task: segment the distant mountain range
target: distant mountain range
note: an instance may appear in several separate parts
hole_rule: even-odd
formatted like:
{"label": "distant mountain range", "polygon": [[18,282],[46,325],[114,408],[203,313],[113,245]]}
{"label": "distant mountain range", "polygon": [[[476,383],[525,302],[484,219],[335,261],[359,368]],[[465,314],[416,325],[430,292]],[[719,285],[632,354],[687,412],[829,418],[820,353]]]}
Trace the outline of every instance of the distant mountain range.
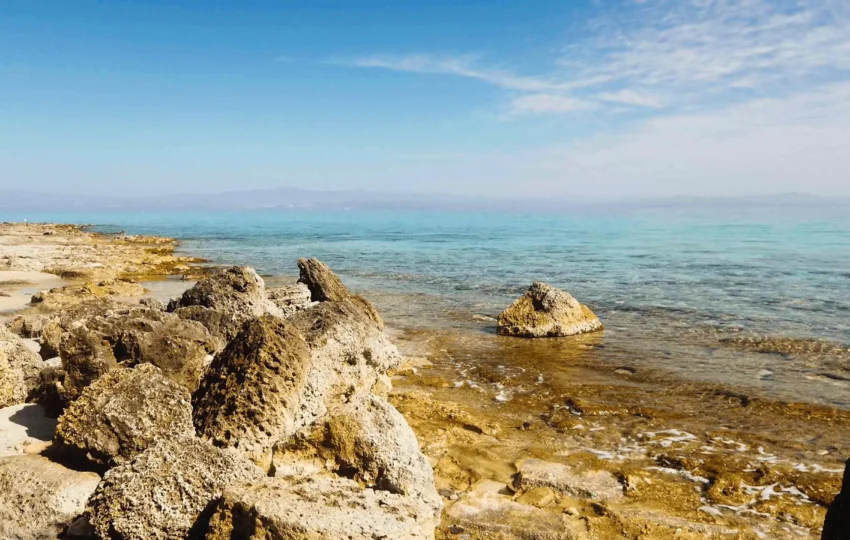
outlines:
{"label": "distant mountain range", "polygon": [[442,194],[396,193],[357,191],[315,191],[289,187],[264,190],[238,191],[213,194],[180,194],[140,197],[118,196],[95,196],[0,189],[0,211],[64,212],[87,211],[228,211],[251,210],[450,210],[546,212],[561,211],[591,206],[657,207],[768,206],[850,206],[850,197],[821,197],[798,193],[789,193],[765,196],[722,198],[685,197],[581,202],[562,198],[508,198],[461,196]]}

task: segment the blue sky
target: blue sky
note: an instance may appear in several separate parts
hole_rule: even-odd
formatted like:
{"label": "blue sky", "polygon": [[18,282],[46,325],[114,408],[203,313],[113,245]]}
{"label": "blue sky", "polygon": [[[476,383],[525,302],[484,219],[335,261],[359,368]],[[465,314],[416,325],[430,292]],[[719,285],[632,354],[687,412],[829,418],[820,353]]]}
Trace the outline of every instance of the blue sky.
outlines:
{"label": "blue sky", "polygon": [[0,186],[92,193],[207,192],[285,186],[472,194],[608,198],[672,195],[740,195],[797,191],[850,196],[850,0],[807,2],[753,0],[431,1],[113,0],[3,0],[0,13]]}

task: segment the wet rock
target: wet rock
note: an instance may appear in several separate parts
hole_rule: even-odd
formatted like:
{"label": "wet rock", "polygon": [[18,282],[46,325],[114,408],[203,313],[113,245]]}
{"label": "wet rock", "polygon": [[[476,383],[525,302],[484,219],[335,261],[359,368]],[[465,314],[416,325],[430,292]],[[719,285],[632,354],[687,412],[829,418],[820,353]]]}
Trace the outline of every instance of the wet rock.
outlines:
{"label": "wet rock", "polygon": [[74,471],[38,455],[21,455],[0,458],[0,538],[12,540],[37,539],[54,539],[83,511],[87,500],[100,481],[100,477],[95,473]]}
{"label": "wet rock", "polygon": [[327,468],[336,474],[352,478],[368,487],[414,497],[432,508],[435,518],[439,517],[442,506],[442,501],[434,485],[434,475],[430,464],[420,450],[415,434],[398,411],[383,399],[376,396],[369,397],[331,412],[325,420],[301,432],[276,447],[274,465],[276,470],[286,470],[286,463],[312,461],[316,463],[316,468]]}
{"label": "wet rock", "polygon": [[822,540],[847,540],[850,536],[850,458],[846,463],[841,490],[829,507],[825,520],[822,533]]}
{"label": "wet rock", "polygon": [[211,502],[219,498],[225,487],[235,482],[260,481],[266,475],[237,453],[214,447],[195,438],[175,438],[162,440],[127,462],[109,470],[89,500],[87,514],[88,521],[98,536],[105,539],[144,540],[155,538],[186,538],[196,523],[206,521],[201,515]]}
{"label": "wet rock", "polygon": [[8,330],[4,326],[0,326],[0,408],[24,402],[37,384],[39,373],[42,367],[42,359],[30,349],[22,339]]}
{"label": "wet rock", "polygon": [[296,411],[302,406],[308,373],[311,368],[310,352],[300,332],[293,326],[276,317],[267,315],[246,323],[242,330],[212,362],[193,397],[194,423],[199,435],[217,445],[238,448],[258,463],[269,464],[271,447],[279,440],[288,437],[296,431]]}
{"label": "wet rock", "polygon": [[298,283],[294,285],[279,287],[267,290],[267,297],[280,309],[284,316],[289,316],[296,312],[314,305],[311,299],[311,293],[308,287],[302,283]]}
{"label": "wet rock", "polygon": [[327,265],[315,258],[308,259],[302,258],[297,261],[300,275],[299,282],[306,285],[309,290],[312,302],[338,302],[346,300],[359,305],[383,330],[383,323],[376,309],[365,299],[350,292],[344,285],[340,279]]}
{"label": "wet rock", "polygon": [[271,478],[259,482],[236,485],[226,489],[211,519],[206,538],[210,540],[225,540],[254,537],[255,531],[264,531],[264,538],[271,540],[299,539],[349,540],[396,539],[400,540],[433,539],[437,522],[430,509],[410,498],[383,491],[365,489],[353,481],[341,478],[309,477],[290,477],[285,479]]}
{"label": "wet rock", "polygon": [[71,401],[77,399],[81,394],[84,388],[101,376],[118,366],[111,344],[101,336],[84,328],[76,328],[75,330],[63,334],[60,346],[60,355],[65,376],[63,384],[65,398]]}
{"label": "wet rock", "polygon": [[599,501],[610,501],[622,498],[623,494],[623,487],[612,474],[604,470],[592,471],[577,471],[566,465],[535,459],[524,459],[516,463],[518,472],[514,479],[514,488],[519,491],[524,491],[539,487],[548,487],[561,494],[575,497],[591,499]]}
{"label": "wet rock", "polygon": [[160,369],[150,364],[141,364],[132,369],[122,368],[114,369],[89,385],[78,399],[72,403],[60,418],[54,439],[59,451],[73,457],[86,457],[94,463],[103,466],[110,466],[127,461],[157,441],[193,435],[191,397],[185,388],[164,377]]}
{"label": "wet rock", "polygon": [[497,332],[501,335],[532,338],[541,337],[559,337],[568,336],[601,330],[602,325],[594,313],[586,306],[581,304],[568,293],[541,282],[535,282],[526,293],[499,315],[497,327]]}
{"label": "wet rock", "polygon": [[[192,306],[201,306],[223,314],[234,322],[228,326],[229,331],[234,334],[236,329],[247,320],[267,314],[282,317],[283,313],[272,301],[267,298],[263,279],[250,267],[232,267],[217,272],[206,278],[199,281],[190,289],[184,292],[181,298],[171,301],[168,307],[169,311]],[[213,328],[207,327],[211,332],[222,326],[218,324]],[[219,336],[226,339],[227,335]]]}

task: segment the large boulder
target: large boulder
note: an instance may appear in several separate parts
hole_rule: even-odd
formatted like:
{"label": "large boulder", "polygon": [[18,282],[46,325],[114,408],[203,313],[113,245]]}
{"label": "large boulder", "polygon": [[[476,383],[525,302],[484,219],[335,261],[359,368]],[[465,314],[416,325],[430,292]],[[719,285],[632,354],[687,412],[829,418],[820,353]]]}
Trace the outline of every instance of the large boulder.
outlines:
{"label": "large boulder", "polygon": [[109,470],[89,500],[86,516],[96,535],[104,539],[137,540],[185,538],[206,519],[201,515],[211,503],[220,497],[223,490],[232,483],[262,480],[266,476],[251,463],[235,452],[214,447],[195,438],[165,438],[128,462]]}
{"label": "large boulder", "polygon": [[85,508],[86,502],[101,480],[96,473],[72,470],[38,455],[20,455],[0,458],[0,538],[8,540],[52,540],[58,537]]}
{"label": "large boulder", "polygon": [[277,474],[285,474],[289,467],[302,467],[305,462],[311,462],[316,469],[325,468],[334,473],[355,479],[368,487],[414,497],[432,508],[435,518],[439,517],[443,502],[435,488],[433,470],[426,457],[421,453],[416,436],[401,414],[381,397],[369,396],[331,412],[326,419],[298,433],[287,441],[280,443],[275,449],[274,467]]}
{"label": "large boulder", "polygon": [[218,445],[238,448],[255,461],[268,464],[270,451],[275,442],[295,432],[296,411],[301,407],[308,373],[311,368],[310,352],[302,335],[295,327],[278,318],[267,315],[246,323],[242,330],[212,362],[193,397],[194,423],[200,436]]}
{"label": "large boulder", "polygon": [[39,373],[43,363],[39,355],[31,350],[22,339],[8,330],[0,324],[0,407],[6,407],[24,402],[37,385]]}
{"label": "large boulder", "polygon": [[210,331],[223,330],[219,337],[228,341],[234,336],[245,321],[267,314],[282,317],[283,313],[272,301],[267,298],[263,279],[250,267],[232,267],[217,272],[206,278],[199,281],[179,298],[169,303],[168,310],[175,311],[181,308],[196,306],[207,308],[225,315],[231,320],[231,324],[221,329],[220,320],[214,328],[207,327]]}
{"label": "large boulder", "polygon": [[841,491],[834,499],[827,512],[822,533],[822,540],[845,540],[850,539],[850,459],[846,461]]}
{"label": "large boulder", "polygon": [[349,479],[309,476],[305,477],[271,478],[262,481],[235,485],[225,490],[209,523],[206,540],[221,540],[259,538],[256,531],[263,531],[262,538],[269,540],[372,540],[379,539],[406,540],[433,539],[437,522],[430,508],[411,498],[387,492],[367,489]]}
{"label": "large boulder", "polygon": [[60,346],[60,354],[64,376],[63,386],[65,398],[69,401],[77,399],[85,388],[95,380],[114,368],[118,367],[118,363],[113,352],[111,344],[101,335],[81,327],[63,334]]}
{"label": "large boulder", "polygon": [[366,300],[360,296],[352,293],[348,290],[337,275],[324,263],[314,258],[308,259],[302,258],[297,261],[299,269],[299,282],[309,289],[312,302],[338,302],[347,300],[357,304],[383,329],[383,323],[376,309]]}
{"label": "large boulder", "polygon": [[311,299],[311,293],[309,288],[303,283],[300,282],[293,285],[284,286],[267,289],[267,296],[281,311],[286,318],[298,311],[311,307],[314,303]]}
{"label": "large boulder", "polygon": [[602,324],[593,312],[586,306],[581,304],[568,293],[541,282],[535,282],[526,293],[499,315],[497,327],[497,332],[501,335],[532,338],[545,337],[563,337],[602,330]]}
{"label": "large boulder", "polygon": [[86,457],[97,465],[110,466],[127,461],[157,441],[193,435],[191,397],[185,388],[164,377],[160,369],[150,364],[141,364],[132,369],[122,368],[115,369],[96,380],[84,390],[80,398],[73,402],[60,418],[54,438],[55,444],[60,451],[73,457]]}

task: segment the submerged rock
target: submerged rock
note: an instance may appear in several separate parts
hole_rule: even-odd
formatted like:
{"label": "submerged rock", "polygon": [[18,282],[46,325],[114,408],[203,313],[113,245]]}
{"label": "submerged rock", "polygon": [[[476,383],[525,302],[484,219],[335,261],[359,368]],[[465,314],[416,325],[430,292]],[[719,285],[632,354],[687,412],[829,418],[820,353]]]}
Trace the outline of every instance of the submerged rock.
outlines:
{"label": "submerged rock", "polygon": [[573,497],[584,498],[600,501],[608,501],[620,499],[623,495],[623,488],[614,475],[604,470],[590,471],[577,471],[566,465],[531,458],[522,460],[516,464],[518,472],[514,479],[513,487],[518,491],[524,491],[540,487],[550,488],[556,492]]}
{"label": "submerged rock", "polygon": [[202,528],[206,517],[201,515],[209,504],[219,498],[223,490],[230,484],[248,481],[259,481],[266,476],[247,460],[234,452],[214,447],[195,438],[184,437],[164,439],[127,462],[109,470],[89,500],[87,518],[96,534],[103,539],[136,540],[186,538],[195,526]]}
{"label": "submerged rock", "polygon": [[32,351],[22,339],[8,330],[0,324],[0,407],[4,407],[19,404],[24,402],[37,385],[39,373],[42,367],[42,361],[39,355]]}
{"label": "submerged rock", "polygon": [[73,457],[86,457],[97,465],[110,466],[127,461],[157,441],[193,435],[192,414],[189,393],[181,386],[163,376],[161,370],[151,364],[142,364],[132,369],[122,368],[114,369],[88,386],[77,400],[72,403],[60,418],[54,439],[58,450]]}
{"label": "submerged rock", "polygon": [[535,282],[526,293],[499,315],[496,331],[501,335],[536,338],[537,337],[562,337],[602,330],[602,325],[594,313],[586,306],[581,304],[568,293],[541,282]]}
{"label": "submerged rock", "polygon": [[435,488],[433,471],[430,464],[420,450],[415,434],[398,411],[383,399],[376,396],[370,396],[357,402],[332,411],[325,420],[300,432],[275,448],[274,468],[279,473],[287,470],[287,465],[302,466],[304,462],[313,462],[317,469],[327,468],[331,472],[355,479],[368,487],[414,497],[431,507],[435,518],[439,517],[442,501]]}
{"label": "submerged rock", "polygon": [[850,539],[850,459],[848,459],[845,465],[843,480],[840,493],[835,497],[827,512],[822,533],[822,540],[845,540]]}
{"label": "submerged rock", "polygon": [[259,463],[268,463],[270,450],[276,441],[290,436],[296,429],[296,412],[302,405],[308,372],[311,368],[310,352],[300,332],[293,326],[278,318],[267,315],[246,323],[242,330],[212,362],[193,397],[194,423],[199,435],[217,445],[238,448]]}
{"label": "submerged rock", "polygon": [[21,455],[0,458],[0,538],[12,540],[55,539],[85,508],[86,502],[101,480],[96,473],[74,471],[38,455]]}
{"label": "submerged rock", "polygon": [[230,319],[230,325],[222,325],[220,320],[213,326],[208,329],[227,341],[233,338],[245,321],[267,314],[282,317],[283,313],[266,295],[264,281],[251,267],[232,267],[217,272],[206,278],[199,281],[190,289],[184,292],[181,298],[169,302],[168,311],[175,311],[182,308],[194,306],[204,307],[222,314]]}
{"label": "submerged rock", "polygon": [[270,540],[302,539],[307,540],[368,540],[381,539],[406,540],[433,539],[437,522],[430,509],[411,498],[386,492],[367,489],[348,479],[317,477],[268,478],[258,482],[234,485],[226,489],[211,518],[206,536],[207,540],[230,540],[236,538],[254,538],[257,531],[263,531],[263,538]]}

